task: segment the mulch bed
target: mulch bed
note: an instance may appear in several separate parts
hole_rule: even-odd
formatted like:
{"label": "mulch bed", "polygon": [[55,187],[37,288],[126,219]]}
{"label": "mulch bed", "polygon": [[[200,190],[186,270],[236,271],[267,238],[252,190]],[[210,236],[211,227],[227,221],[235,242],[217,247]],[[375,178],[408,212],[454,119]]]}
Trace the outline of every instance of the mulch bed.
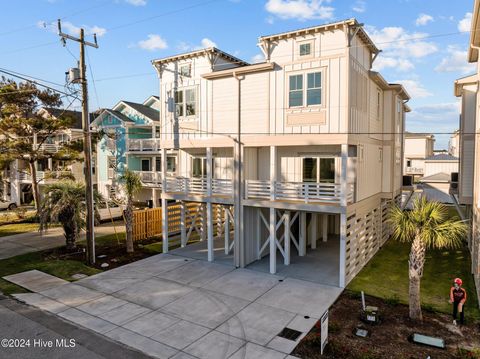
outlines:
{"label": "mulch bed", "polygon": [[[329,342],[326,347],[326,351],[322,357],[320,353],[320,327],[318,323],[302,341],[292,354],[301,358],[346,358],[350,359],[399,358],[446,358],[480,358],[480,349],[476,353],[468,353],[458,348],[480,348],[480,332],[479,323],[468,323],[464,326],[453,327],[451,317],[448,315],[423,311],[424,318],[423,323],[416,323],[411,321],[408,316],[408,306],[395,303],[387,303],[381,299],[366,297],[366,304],[378,307],[381,320],[379,324],[366,324],[360,319],[361,313],[361,300],[359,296],[350,292],[344,292],[330,310],[329,317]],[[419,333],[444,339],[447,348],[443,350],[419,345],[408,342],[408,337],[414,333]],[[355,330],[358,326],[367,329],[371,334],[366,338],[361,338],[354,335]],[[466,312],[468,320],[468,306]]]}
{"label": "mulch bed", "polygon": [[[92,267],[103,270],[108,270],[155,255],[156,253],[142,249],[144,245],[158,242],[158,239],[148,239],[150,240],[139,241],[134,243],[134,252],[131,254],[127,254],[125,244],[124,242],[118,245],[96,245],[96,262]],[[86,246],[78,243],[76,251],[67,251],[65,247],[60,247],[50,250],[45,251],[43,255],[46,260],[53,260],[57,259],[62,260],[73,260],[85,262],[86,260]],[[107,263],[109,267],[102,267],[102,263]]]}

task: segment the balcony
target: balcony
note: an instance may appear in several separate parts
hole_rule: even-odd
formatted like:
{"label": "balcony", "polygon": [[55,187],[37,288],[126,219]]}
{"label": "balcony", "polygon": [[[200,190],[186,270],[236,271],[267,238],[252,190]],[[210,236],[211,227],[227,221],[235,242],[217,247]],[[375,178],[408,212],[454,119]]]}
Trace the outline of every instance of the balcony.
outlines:
{"label": "balcony", "polygon": [[144,139],[127,139],[127,151],[130,152],[156,152],[160,151],[160,139],[156,138],[148,138]]}
{"label": "balcony", "polygon": [[[188,194],[207,195],[208,193],[208,182],[206,178],[202,177],[197,178],[177,177],[167,177],[166,184],[166,191],[169,192]],[[212,179],[212,195],[223,196],[233,196],[233,187],[232,180],[228,179]]]}
{"label": "balcony", "polygon": [[157,187],[161,188],[162,181],[161,178],[161,173],[157,172],[149,171],[134,171],[135,173],[139,175],[141,180],[144,185],[149,186]]}
{"label": "balcony", "polygon": [[39,150],[45,152],[51,153],[55,153],[57,152],[63,147],[64,143],[62,142],[58,142],[56,143],[44,143],[40,145]]}
{"label": "balcony", "polygon": [[[341,204],[342,193],[340,184],[328,183],[296,182],[280,182],[276,181],[274,184],[274,191],[273,196],[274,200],[285,201],[301,201],[305,203],[330,203]],[[271,189],[272,185],[270,181],[266,180],[246,180],[245,199],[260,199],[269,200],[272,194]],[[346,196],[347,203],[354,203],[354,184],[348,184]]]}

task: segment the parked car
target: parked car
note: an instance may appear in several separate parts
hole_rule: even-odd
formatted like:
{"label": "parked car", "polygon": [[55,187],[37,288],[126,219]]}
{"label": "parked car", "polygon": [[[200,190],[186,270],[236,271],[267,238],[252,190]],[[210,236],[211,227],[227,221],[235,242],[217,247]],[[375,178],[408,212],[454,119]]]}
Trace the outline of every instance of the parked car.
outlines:
{"label": "parked car", "polygon": [[124,206],[111,201],[107,203],[105,203],[105,202],[97,204],[97,216],[96,221],[98,222],[109,221],[113,219],[117,219],[122,218],[124,209]]}
{"label": "parked car", "polygon": [[0,210],[4,210],[8,209],[9,210],[13,210],[17,208],[17,206],[15,202],[6,201],[4,200],[0,200]]}

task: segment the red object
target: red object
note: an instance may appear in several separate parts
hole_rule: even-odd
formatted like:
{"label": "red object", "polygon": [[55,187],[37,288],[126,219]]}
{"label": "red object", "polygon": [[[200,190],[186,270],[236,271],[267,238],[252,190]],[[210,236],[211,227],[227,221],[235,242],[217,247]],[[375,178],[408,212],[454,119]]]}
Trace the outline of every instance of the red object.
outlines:
{"label": "red object", "polygon": [[455,278],[454,281],[454,283],[459,284],[457,285],[461,286],[463,282],[462,281],[460,278]]}

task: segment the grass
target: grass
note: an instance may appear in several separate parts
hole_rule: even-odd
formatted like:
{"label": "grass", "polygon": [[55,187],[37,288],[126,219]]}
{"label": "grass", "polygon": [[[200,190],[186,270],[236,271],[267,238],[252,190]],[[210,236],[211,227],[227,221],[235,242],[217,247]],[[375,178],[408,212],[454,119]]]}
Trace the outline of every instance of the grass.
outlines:
{"label": "grass", "polygon": [[[454,278],[459,277],[463,279],[463,286],[467,291],[468,299],[466,309],[466,316],[480,321],[480,313],[476,297],[473,277],[470,272],[470,256],[467,248],[452,250],[431,250],[427,251],[423,278],[421,284],[421,296],[423,309],[447,313],[451,313],[451,304],[448,303],[450,287]],[[392,241],[388,242],[351,282],[347,288],[358,293],[363,290],[366,294],[384,299],[391,302],[408,303],[408,257],[410,248],[409,244]]]}
{"label": "grass", "polygon": [[37,223],[14,223],[10,224],[0,225],[0,237],[8,236],[22,233],[38,231],[39,229],[39,224]]}
{"label": "grass", "polygon": [[6,259],[0,260],[0,292],[7,294],[28,292],[24,288],[20,287],[1,278],[1,277],[25,271],[36,269],[63,279],[70,280],[72,275],[78,273],[82,273],[88,275],[92,275],[101,271],[94,268],[89,267],[82,262],[73,260],[61,260],[57,259],[53,260],[47,260],[43,257],[42,252],[33,252]]}

